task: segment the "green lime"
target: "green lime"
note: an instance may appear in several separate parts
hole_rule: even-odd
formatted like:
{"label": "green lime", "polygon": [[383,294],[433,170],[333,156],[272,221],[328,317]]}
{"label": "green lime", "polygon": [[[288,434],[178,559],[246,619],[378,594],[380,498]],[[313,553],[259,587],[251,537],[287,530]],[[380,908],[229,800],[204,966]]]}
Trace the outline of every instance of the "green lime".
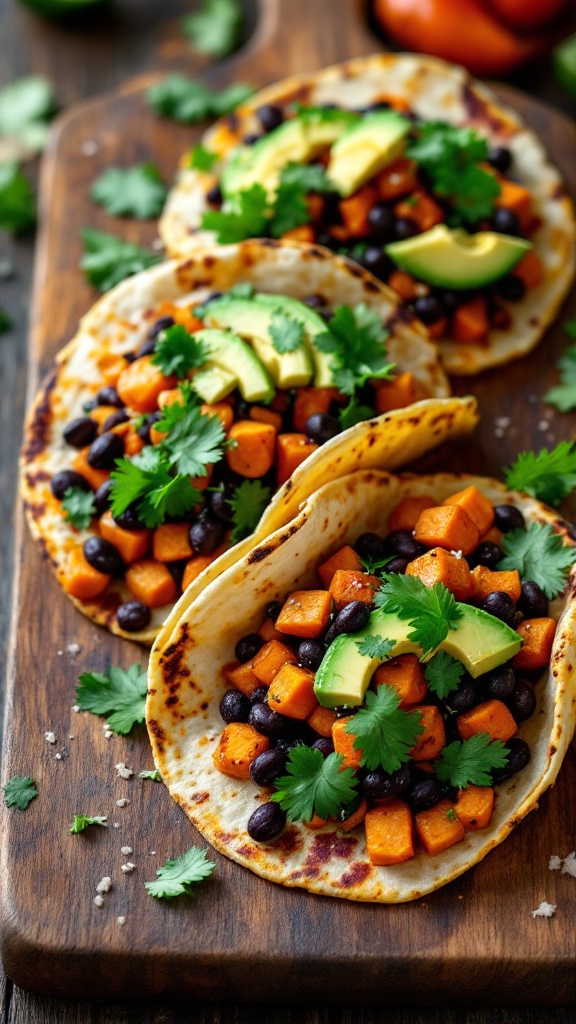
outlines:
{"label": "green lime", "polygon": [[39,14],[51,18],[65,18],[78,15],[85,12],[94,10],[99,7],[104,7],[110,0],[20,0],[20,2],[32,9]]}
{"label": "green lime", "polygon": [[576,99],[576,34],[565,40],[557,46],[553,53],[555,77],[559,83],[570,95]]}

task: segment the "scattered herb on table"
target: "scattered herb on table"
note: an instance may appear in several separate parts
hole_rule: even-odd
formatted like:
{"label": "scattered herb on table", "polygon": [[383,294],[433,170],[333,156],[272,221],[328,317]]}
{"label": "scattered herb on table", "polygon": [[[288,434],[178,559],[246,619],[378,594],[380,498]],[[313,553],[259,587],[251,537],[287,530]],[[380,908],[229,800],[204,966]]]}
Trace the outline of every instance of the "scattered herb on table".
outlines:
{"label": "scattered herb on table", "polygon": [[572,441],[562,441],[552,450],[543,449],[538,453],[530,451],[520,453],[511,467],[503,471],[506,485],[509,489],[523,491],[551,505],[556,506],[571,493],[576,485],[576,448]]}
{"label": "scattered herb on table", "polygon": [[18,164],[13,162],[0,164],[0,228],[13,233],[18,234],[30,229],[36,224],[36,206],[34,193],[28,180],[19,168]]}
{"label": "scattered herb on table", "polygon": [[244,480],[235,490],[229,501],[231,507],[233,511],[232,519],[233,529],[230,542],[236,543],[253,532],[259,521],[270,499],[271,488],[263,485],[260,480]]}
{"label": "scattered herb on table", "polygon": [[214,90],[202,83],[180,74],[171,74],[157,84],[149,88],[146,95],[149,103],[158,115],[168,117],[179,122],[190,124],[224,116],[231,113],[253,93],[253,88],[245,83],[237,83],[220,91]]}
{"label": "scattered herb on table", "polygon": [[139,773],[139,778],[146,780],[161,782],[162,778],[159,769],[153,769],[151,770],[144,770]]}
{"label": "scattered herb on table", "polygon": [[555,77],[559,83],[566,91],[571,96],[576,100],[576,33],[565,39],[557,46],[553,52],[553,64]]}
{"label": "scattered herb on table", "polygon": [[215,868],[215,863],[207,859],[206,851],[193,847],[177,858],[168,860],[165,865],[157,870],[158,879],[145,883],[145,888],[149,894],[158,898],[167,899],[183,895],[193,895],[195,885],[212,874]]}
{"label": "scattered herb on table", "polygon": [[290,752],[286,765],[287,774],[275,779],[276,792],[271,795],[271,800],[279,803],[290,819],[310,821],[315,813],[322,818],[336,816],[342,807],[348,804],[355,798],[357,791],[357,783],[351,768],[342,768],[343,758],[341,754],[331,753],[325,759],[319,750],[304,746],[297,746]]}
{"label": "scattered herb on table", "polygon": [[38,791],[32,778],[28,776],[12,776],[3,788],[5,804],[9,808],[15,807],[21,810],[25,810],[34,798],[38,796]]}
{"label": "scattered herb on table", "polygon": [[424,669],[424,674],[430,691],[436,695],[439,699],[443,699],[458,687],[465,671],[463,664],[459,661],[453,658],[446,651],[438,651],[426,665]]}
{"label": "scattered herb on table", "polygon": [[221,58],[232,52],[239,43],[244,22],[244,11],[238,0],[203,0],[200,10],[186,16],[182,23],[183,29],[196,50],[217,59]]}
{"label": "scattered herb on table", "polygon": [[401,620],[408,620],[413,629],[408,635],[408,639],[420,645],[425,653],[435,649],[447,636],[450,629],[454,629],[462,614],[451,592],[442,583],[437,583],[430,589],[418,577],[406,576],[392,573],[383,575],[383,583],[374,600],[375,605],[387,612],[395,613]]}
{"label": "scattered herb on table", "polygon": [[554,531],[550,523],[533,522],[526,530],[519,528],[505,534],[501,544],[505,556],[497,565],[498,570],[517,569],[522,579],[534,581],[544,592],[548,599],[552,599],[562,592],[566,584],[571,567],[576,560],[576,548],[563,544],[562,536]]}
{"label": "scattered herb on table", "polygon": [[0,333],[3,333],[9,330],[12,326],[12,322],[9,317],[4,310],[0,306]]}
{"label": "scattered herb on table", "polygon": [[93,491],[86,491],[79,487],[68,487],[65,492],[62,503],[62,509],[65,513],[64,520],[71,523],[75,527],[79,529],[85,529],[89,526],[92,519],[96,513],[96,509]]}
{"label": "scattered herb on table", "polygon": [[98,816],[92,817],[74,814],[74,820],[69,830],[73,834],[77,834],[85,830],[90,826],[95,825],[106,827],[107,823],[107,816]]}
{"label": "scattered herb on table", "polygon": [[107,675],[99,672],[87,672],[80,675],[76,695],[76,702],[81,709],[99,715],[106,716],[109,728],[118,735],[127,735],[134,725],[144,722],[147,681],[146,670],[142,671],[138,664],[134,664],[125,670],[117,666],[110,666]]}
{"label": "scattered herb on table", "polygon": [[[556,364],[560,374],[560,383],[546,392],[544,396],[544,401],[550,404],[563,413],[573,411],[576,407],[576,344],[572,344],[566,348],[562,356]],[[564,323],[564,329],[569,338],[576,342],[576,320]]]}
{"label": "scattered herb on table", "polygon": [[405,711],[400,708],[401,698],[392,687],[382,683],[375,692],[368,690],[365,696],[365,704],[351,718],[346,725],[346,732],[354,736],[354,748],[361,751],[360,765],[371,770],[381,767],[385,771],[391,773],[399,768],[410,759],[410,751],[414,746],[418,737],[424,730],[420,723],[421,715],[419,711]]}
{"label": "scattered herb on table", "polygon": [[161,261],[161,255],[121,239],[114,235],[85,227],[82,231],[82,238],[84,245],[84,253],[80,265],[91,285],[104,293],[126,278],[150,267]]}
{"label": "scattered herb on table", "polygon": [[478,786],[493,786],[491,770],[505,767],[510,753],[501,740],[492,740],[489,733],[478,732],[469,739],[454,742],[444,747],[434,764],[434,770],[437,777],[452,786],[463,788],[470,784]]}
{"label": "scattered herb on table", "polygon": [[108,167],[94,182],[90,191],[91,199],[104,206],[108,213],[114,216],[144,219],[156,218],[161,212],[167,195],[167,190],[156,168],[150,162],[129,168]]}
{"label": "scattered herb on table", "polygon": [[41,151],[46,143],[49,122],[56,110],[52,85],[42,76],[32,76],[16,80],[0,88],[0,162],[26,159]]}

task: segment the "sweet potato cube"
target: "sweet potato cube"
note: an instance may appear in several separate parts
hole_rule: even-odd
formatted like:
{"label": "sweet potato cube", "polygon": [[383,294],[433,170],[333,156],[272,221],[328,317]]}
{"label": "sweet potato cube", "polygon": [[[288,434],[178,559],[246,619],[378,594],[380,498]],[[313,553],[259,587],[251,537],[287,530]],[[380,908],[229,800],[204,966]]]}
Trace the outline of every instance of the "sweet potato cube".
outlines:
{"label": "sweet potato cube", "polygon": [[527,289],[535,288],[544,280],[544,268],[541,259],[533,250],[528,250],[513,270],[511,274],[521,280]]}
{"label": "sweet potato cube", "polygon": [[423,510],[419,517],[414,530],[414,537],[417,542],[422,543],[429,547],[440,547],[450,551],[461,551],[464,555],[469,554],[477,547],[480,537],[480,532],[466,511],[458,505],[438,506]]}
{"label": "sweet potato cube", "polygon": [[194,552],[189,540],[190,524],[186,522],[180,523],[164,523],[155,528],[153,536],[153,554],[155,559],[162,562],[168,562],[191,558]]}
{"label": "sweet potato cube", "polygon": [[289,478],[302,462],[318,448],[317,444],[313,442],[303,433],[282,433],[277,436],[277,481],[280,486]]}
{"label": "sweet potato cube", "polygon": [[258,631],[259,636],[266,642],[275,639],[283,642],[284,637],[282,633],[277,630],[275,622],[272,618],[267,617]]}
{"label": "sweet potato cube", "polygon": [[217,416],[222,423],[226,432],[230,430],[234,420],[234,411],[231,405],[224,402],[209,404],[203,403],[200,408],[201,413],[206,415]]}
{"label": "sweet potato cube", "polygon": [[489,733],[491,740],[501,740],[505,742],[513,736],[517,730],[516,722],[505,704],[499,700],[494,699],[480,704],[458,716],[457,721],[458,730],[462,739],[467,739],[480,732]]}
{"label": "sweet potato cube", "polygon": [[411,372],[407,371],[399,374],[389,381],[381,381],[376,388],[375,401],[375,406],[377,414],[383,414],[392,410],[405,407],[417,401],[417,392],[415,379]]}
{"label": "sweet potato cube", "polygon": [[64,590],[71,596],[80,600],[89,600],[102,594],[110,582],[111,577],[96,570],[85,559],[82,547],[73,547],[68,556],[64,573],[60,578]]}
{"label": "sweet potato cube", "polygon": [[252,663],[254,672],[261,684],[269,686],[279,670],[284,664],[289,663],[295,664],[297,660],[296,656],[291,648],[277,640],[271,640],[263,646],[255,656]]}
{"label": "sweet potato cube", "polygon": [[330,738],[332,735],[332,728],[335,722],[338,720],[335,712],[318,704],[318,705],[307,718],[308,723],[321,737]]}
{"label": "sweet potato cube", "polygon": [[464,827],[456,815],[452,804],[447,800],[441,800],[438,804],[427,810],[415,814],[415,825],[420,841],[430,855],[435,855],[442,852],[463,839],[465,835]]}
{"label": "sweet potato cube", "polygon": [[292,424],[295,432],[305,433],[308,419],[318,413],[327,413],[333,400],[338,398],[338,390],[331,388],[323,388],[310,387],[297,389],[292,410]]}
{"label": "sweet potato cube", "polygon": [[249,416],[251,420],[272,425],[277,432],[281,430],[282,426],[282,416],[277,412],[266,407],[252,406],[250,409]]}
{"label": "sweet potato cube", "polygon": [[226,546],[222,546],[209,555],[193,555],[186,564],[182,580],[182,589],[184,592],[196,578],[226,549]]}
{"label": "sweet potato cube", "polygon": [[251,764],[259,754],[268,749],[270,745],[269,739],[258,732],[249,724],[235,722],[227,725],[221,735],[218,746],[213,755],[213,761],[216,768],[225,774],[242,779],[250,779],[249,769]]}
{"label": "sweet potato cube", "polygon": [[523,646],[513,659],[513,667],[529,671],[545,667],[549,664],[557,624],[554,619],[546,617],[528,619],[520,623],[516,630],[523,640]]}
{"label": "sweet potato cube", "polygon": [[237,662],[233,662],[223,666],[223,671],[226,678],[233,686],[239,690],[246,696],[250,697],[252,693],[262,685],[261,680],[255,675],[251,662],[241,663]]}
{"label": "sweet potato cube", "polygon": [[118,408],[116,406],[108,405],[99,405],[90,411],[89,417],[98,423],[99,427],[99,433],[102,433],[102,428],[107,419],[118,412]]}
{"label": "sweet potato cube", "polygon": [[276,624],[277,629],[289,635],[305,638],[315,638],[321,635],[327,627],[332,609],[332,600],[330,592],[323,590],[304,590],[292,592],[286,600],[277,619]]}
{"label": "sweet potato cube", "polygon": [[410,755],[414,761],[432,761],[437,757],[446,743],[446,738],[443,718],[441,713],[436,705],[416,705],[410,710],[421,713],[420,725],[425,730],[418,738],[410,753]]}
{"label": "sweet potato cube", "polygon": [[351,236],[360,237],[371,233],[370,225],[368,221],[368,215],[371,209],[376,203],[378,199],[378,193],[372,185],[366,185],[348,198],[340,201],[339,210],[343,221]]}
{"label": "sweet potato cube", "polygon": [[481,536],[485,534],[491,527],[494,521],[494,509],[491,503],[480,491],[476,486],[472,485],[444,499],[441,505],[446,506],[457,505],[465,510],[476,526]]}
{"label": "sweet potato cube", "polygon": [[339,610],[352,601],[359,601],[369,605],[373,603],[375,593],[380,589],[380,581],[377,577],[362,571],[338,569],[335,574],[330,585],[330,593],[336,607]]}
{"label": "sweet potato cube", "polygon": [[412,815],[409,807],[405,802],[392,798],[387,803],[371,809],[367,812],[364,820],[366,837],[367,851],[373,865],[382,866],[397,864],[411,859],[414,855],[413,830]]}
{"label": "sweet potato cube", "polygon": [[269,707],[273,710],[289,718],[304,720],[312,713],[318,702],[313,689],[315,674],[309,670],[287,662],[280,669],[271,683],[267,699]]}
{"label": "sweet potato cube", "polygon": [[235,446],[228,448],[226,452],[226,460],[231,470],[248,479],[256,479],[265,475],[273,467],[277,432],[271,424],[261,423],[251,420],[237,420],[228,431],[228,440],[235,442]]}
{"label": "sweet potato cube", "polygon": [[334,744],[335,752],[343,756],[342,768],[350,767],[354,769],[359,768],[362,755],[362,750],[353,746],[356,738],[353,734],[346,731],[346,726],[353,716],[347,716],[336,720],[333,725],[332,730],[332,739]]}
{"label": "sweet potato cube", "polygon": [[115,386],[122,372],[130,365],[128,361],[124,356],[109,350],[105,350],[100,353],[96,360],[96,364],[102,379],[102,383]]}
{"label": "sweet potato cube", "polygon": [[350,545],[346,545],[341,548],[325,562],[318,566],[318,574],[325,588],[329,589],[332,581],[337,570],[349,570],[362,571],[363,567],[360,557]]}
{"label": "sweet potato cube", "polygon": [[96,490],[110,478],[110,471],[106,470],[97,469],[88,464],[87,456],[89,448],[87,447],[79,450],[72,462],[72,466],[80,475],[84,477],[93,489]]}
{"label": "sweet potato cube", "polygon": [[460,304],[453,313],[451,333],[454,340],[463,344],[474,344],[481,345],[486,343],[490,330],[490,323],[487,304],[484,296],[478,295],[465,303]]}
{"label": "sweet potato cube", "polygon": [[291,228],[284,232],[281,237],[285,239],[301,242],[312,243],[316,240],[316,234],[315,230],[311,224],[303,224],[298,226]]}
{"label": "sweet potato cube", "polygon": [[419,287],[416,278],[405,271],[396,269],[389,275],[387,283],[390,288],[402,299],[407,303],[418,297],[419,293]]}
{"label": "sweet potato cube", "polygon": [[492,571],[485,566],[479,565],[472,572],[472,578],[475,588],[474,599],[479,602],[483,601],[488,594],[496,591],[506,593],[517,603],[521,595],[521,582],[518,570],[500,571]]}
{"label": "sweet potato cube", "polygon": [[379,172],[375,179],[380,198],[387,201],[412,193],[418,185],[417,170],[417,163],[405,157],[400,157]]}
{"label": "sweet potato cube", "polygon": [[129,364],[119,376],[116,386],[121,399],[130,408],[141,413],[150,413],[156,411],[158,404],[158,398],[162,391],[174,388],[178,384],[175,376],[166,377],[152,361],[152,355],[145,355]]}
{"label": "sweet potato cube", "polygon": [[466,789],[460,790],[457,801],[454,806],[454,812],[466,830],[474,831],[483,829],[487,827],[491,819],[494,803],[494,789],[488,785],[482,787],[469,784]]}
{"label": "sweet potato cube", "polygon": [[420,515],[421,512],[428,508],[435,507],[436,503],[432,498],[425,495],[419,496],[409,496],[401,500],[394,508],[389,518],[388,527],[389,531],[403,530],[412,532]]}
{"label": "sweet potato cube", "polygon": [[516,182],[500,177],[499,182],[501,190],[496,199],[496,206],[500,208],[506,208],[517,214],[520,221],[521,228],[525,230],[529,228],[532,218],[532,213],[531,204],[532,200],[530,192],[526,187]]}
{"label": "sweet potato cube", "polygon": [[131,423],[126,422],[113,427],[111,432],[115,433],[123,438],[124,446],[124,455],[132,457],[140,453],[144,446],[144,441],[138,434]]}
{"label": "sweet potato cube", "polygon": [[151,531],[147,529],[135,530],[127,530],[120,527],[113,518],[111,510],[107,510],[99,519],[99,525],[101,536],[115,546],[125,563],[130,564],[145,557],[148,552],[150,544]]}
{"label": "sweet potato cube", "polygon": [[415,654],[404,654],[385,662],[376,669],[373,678],[374,683],[378,686],[384,684],[393,688],[401,698],[400,708],[405,709],[419,703],[425,698],[427,691],[427,685],[422,666]]}
{"label": "sweet potato cube", "polygon": [[453,594],[457,600],[466,601],[475,593],[475,584],[467,562],[464,558],[460,558],[441,547],[437,547],[410,562],[406,569],[406,575],[418,576],[427,587],[431,588],[438,582],[444,584]]}
{"label": "sweet potato cube", "polygon": [[307,828],[314,831],[324,827],[327,823],[329,819],[322,818],[315,812],[312,817],[309,821],[303,820],[302,824]]}
{"label": "sweet potato cube", "polygon": [[133,563],[127,570],[125,576],[126,583],[133,596],[138,600],[146,604],[151,608],[161,607],[174,602],[178,595],[178,589],[175,581],[165,564],[152,559],[144,559]]}
{"label": "sweet potato cube", "polygon": [[406,200],[402,200],[394,205],[395,216],[399,218],[407,218],[414,221],[422,232],[426,231],[445,220],[445,214],[441,207],[425,192],[417,190]]}
{"label": "sweet potato cube", "polygon": [[364,821],[368,808],[368,803],[366,799],[362,799],[357,808],[351,812],[349,816],[343,820],[339,821],[338,826],[340,830],[347,832],[352,830],[362,823]]}
{"label": "sweet potato cube", "polygon": [[180,387],[176,387],[160,392],[157,401],[159,409],[163,409],[165,406],[169,406],[176,403],[184,404],[184,396]]}

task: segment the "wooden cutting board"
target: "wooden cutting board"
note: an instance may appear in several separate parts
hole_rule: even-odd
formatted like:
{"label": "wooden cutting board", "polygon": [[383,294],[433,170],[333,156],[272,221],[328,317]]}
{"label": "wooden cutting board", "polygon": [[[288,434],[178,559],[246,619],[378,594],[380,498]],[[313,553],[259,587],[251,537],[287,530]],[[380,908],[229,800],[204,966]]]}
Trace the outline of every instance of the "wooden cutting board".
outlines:
{"label": "wooden cutting board", "polygon": [[[568,1003],[576,996],[576,880],[548,869],[549,855],[567,856],[576,846],[576,755],[570,751],[555,789],[503,845],[459,880],[414,904],[387,907],[351,903],[276,887],[216,854],[217,870],[194,899],[162,903],[146,895],[144,884],[166,860],[203,841],[159,783],[140,781],[137,773],[153,766],[144,729],[129,738],[104,738],[101,719],[73,710],[78,673],[145,661],[145,651],[91,626],[64,597],[32,542],[18,512],[17,573],[10,641],[4,780],[14,774],[33,775],[40,795],[25,812],[3,810],[1,849],[2,951],[7,974],[20,986],[49,994],[99,997],[213,997],[259,1001],[502,1004]],[[89,184],[105,167],[152,160],[169,181],[179,156],[201,132],[155,118],[146,104],[142,79],[118,92],[75,108],[59,122],[45,158],[41,190],[41,215],[30,346],[29,396],[95,297],[78,268],[81,251],[79,228],[85,225],[115,232],[146,245],[156,237],[154,223],[116,222],[88,200]],[[497,473],[523,448],[537,448],[573,436],[574,418],[557,414],[540,400],[556,378],[554,364],[567,341],[560,324],[576,311],[573,301],[533,356],[474,380],[454,382],[458,394],[477,393],[484,421],[472,441],[426,459],[426,467]],[[308,70],[379,48],[363,24],[361,3],[339,0],[260,0],[260,26],[249,48],[229,62],[204,73],[205,80],[220,87],[237,78],[262,86],[290,72]],[[497,90],[536,130],[576,192],[575,128],[564,116],[506,87]],[[70,836],[73,814],[108,815],[109,826]],[[559,906],[553,919],[533,919],[531,913],[544,899]],[[99,909],[93,901],[101,877],[110,875],[114,885]],[[122,761],[135,772],[130,780],[119,779],[114,766]],[[128,860],[137,866],[128,874],[120,869]]]}

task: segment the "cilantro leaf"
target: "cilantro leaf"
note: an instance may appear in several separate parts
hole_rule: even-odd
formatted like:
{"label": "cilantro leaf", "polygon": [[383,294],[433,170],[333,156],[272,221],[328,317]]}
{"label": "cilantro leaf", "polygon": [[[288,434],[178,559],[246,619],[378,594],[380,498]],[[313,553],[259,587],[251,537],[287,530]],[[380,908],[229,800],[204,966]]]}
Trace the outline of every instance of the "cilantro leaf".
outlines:
{"label": "cilantro leaf", "polygon": [[395,645],[395,641],[384,639],[379,635],[368,635],[361,641],[356,641],[356,645],[360,654],[372,658],[379,658],[386,659]]}
{"label": "cilantro leaf", "polygon": [[458,788],[464,788],[469,784],[480,786],[492,786],[491,770],[504,767],[508,763],[509,751],[501,740],[492,740],[489,733],[478,732],[469,739],[461,741],[455,741],[443,748],[438,759],[434,763],[435,774],[440,780]]}
{"label": "cilantro leaf", "polygon": [[147,100],[157,114],[171,118],[179,122],[191,124],[212,118],[220,117],[232,112],[253,93],[252,87],[242,83],[237,83],[219,92],[212,89],[200,82],[179,74],[172,74],[146,91]]}
{"label": "cilantro leaf", "polygon": [[517,569],[522,579],[535,581],[545,593],[548,599],[552,599],[564,590],[571,567],[576,560],[576,548],[563,544],[562,536],[554,532],[551,524],[534,522],[525,530],[521,528],[510,531],[504,535],[501,545],[505,557],[498,563],[497,570]]}
{"label": "cilantro leaf", "polygon": [[293,352],[301,346],[304,335],[304,327],[302,323],[279,311],[273,313],[269,332],[274,348],[281,354],[289,352]]}
{"label": "cilantro leaf", "polygon": [[170,465],[161,445],[153,448],[144,448],[142,454],[131,459],[125,458],[116,461],[116,469],[110,474],[113,482],[110,494],[112,513],[117,516],[134,502],[139,516],[146,527],[151,528],[161,524],[168,515],[178,517],[191,508],[201,499],[200,493],[192,484],[188,475],[171,475]]}
{"label": "cilantro leaf", "polygon": [[165,456],[169,465],[174,467],[179,475],[191,477],[204,475],[207,466],[221,461],[226,434],[224,427],[219,417],[201,412],[198,404],[190,402],[183,404],[177,403],[164,407],[162,418],[155,424],[158,430],[167,434],[160,446],[161,453]]}
{"label": "cilantro leaf", "polygon": [[245,281],[241,281],[234,284],[228,291],[228,297],[232,296],[238,298],[250,298],[254,296],[255,292],[254,286],[249,282]]}
{"label": "cilantro leaf", "polygon": [[202,144],[198,144],[190,151],[187,164],[188,168],[203,171],[210,171],[219,158],[217,154],[207,149]]}
{"label": "cilantro leaf", "polygon": [[407,638],[419,644],[425,653],[434,650],[446,637],[450,629],[456,628],[456,623],[462,617],[462,612],[450,591],[442,583],[437,583],[430,589],[417,577],[392,573],[383,575],[382,586],[375,596],[374,602],[376,606],[398,615],[399,619],[406,619],[414,628]]}
{"label": "cilantro leaf", "polygon": [[234,50],[240,39],[244,21],[244,15],[242,7],[238,0],[203,0],[201,9],[186,16],[182,23],[184,31],[197,51],[217,59],[225,56]]}
{"label": "cilantro leaf", "polygon": [[[548,390],[544,396],[544,401],[554,406],[561,412],[568,412],[576,409],[576,345],[567,346],[562,356],[556,364],[560,374],[560,384]],[[576,320],[564,323],[564,330],[569,337],[576,341]]]}
{"label": "cilantro leaf", "polygon": [[553,506],[557,506],[576,487],[576,448],[572,441],[562,441],[553,450],[542,449],[538,454],[530,451],[520,453],[511,468],[504,470],[504,478],[508,488],[523,491]]}
{"label": "cilantro leaf", "polygon": [[381,575],[380,570],[384,568],[395,556],[391,553],[380,558],[368,556],[364,557],[360,556],[364,571],[372,575]]}
{"label": "cilantro leaf", "polygon": [[300,165],[291,163],[282,169],[279,183],[273,204],[273,211],[270,224],[270,232],[273,237],[280,237],[286,232],[310,221],[310,215],[306,199],[307,193],[326,191],[329,187],[324,168],[319,165]]}
{"label": "cilantro leaf", "polygon": [[183,894],[192,895],[194,885],[212,874],[215,867],[215,863],[207,859],[206,851],[193,847],[177,858],[168,860],[165,865],[157,870],[157,879],[145,883],[146,890],[149,894],[158,898],[173,898]]}
{"label": "cilantro leaf", "polygon": [[315,813],[324,818],[336,816],[343,805],[350,803],[357,793],[357,781],[351,768],[342,769],[343,758],[341,754],[331,753],[325,759],[319,750],[301,745],[296,747],[291,751],[286,764],[286,769],[289,774],[275,780],[276,792],[272,794],[271,799],[279,804],[287,813],[290,820],[299,820],[310,821]]}
{"label": "cilantro leaf", "polygon": [[84,529],[88,527],[96,512],[94,500],[94,493],[91,491],[86,491],[78,487],[68,487],[65,492],[62,503],[62,509],[66,513],[64,519],[78,529]]}
{"label": "cilantro leaf", "polygon": [[4,310],[0,306],[0,333],[3,333],[7,331],[12,327],[12,323],[9,317]]}
{"label": "cilantro leaf", "polygon": [[356,396],[351,396],[350,400],[347,405],[340,410],[338,414],[338,419],[343,430],[346,430],[356,425],[357,423],[366,421],[376,416],[375,408],[357,402]]}
{"label": "cilantro leaf", "polygon": [[235,490],[229,502],[233,510],[232,522],[234,527],[231,537],[232,543],[236,543],[253,532],[261,517],[270,499],[271,488],[262,485],[261,480],[244,480]]}
{"label": "cilantro leaf", "polygon": [[38,796],[38,792],[32,778],[28,776],[12,776],[3,788],[5,804],[9,808],[15,807],[21,810],[25,810],[33,799]]}
{"label": "cilantro leaf", "polygon": [[226,200],[221,210],[209,210],[202,215],[201,228],[215,231],[217,235],[217,241],[221,244],[233,243],[252,237],[262,237],[268,233],[269,212],[268,201],[266,191],[261,184],[256,183],[249,188]]}
{"label": "cilantro leaf", "polygon": [[33,227],[36,221],[35,198],[29,182],[16,163],[0,164],[0,228],[16,234],[21,233]]}
{"label": "cilantro leaf", "polygon": [[101,816],[89,817],[75,814],[73,823],[69,831],[73,834],[79,833],[85,830],[88,826],[95,825],[106,827],[107,820],[107,816]]}
{"label": "cilantro leaf", "polygon": [[104,293],[126,278],[156,264],[162,259],[161,255],[131,243],[126,242],[114,235],[92,229],[84,228],[82,234],[84,253],[80,265],[89,283]]}
{"label": "cilantro leaf", "polygon": [[0,163],[16,159],[21,160],[27,159],[43,149],[48,135],[48,123],[55,111],[54,96],[52,86],[44,77],[32,76],[13,81],[0,89]]}
{"label": "cilantro leaf", "polygon": [[117,666],[110,666],[108,674],[86,672],[80,676],[76,694],[76,701],[80,708],[95,714],[107,716],[107,721],[111,730],[119,735],[125,735],[130,732],[133,726],[144,721],[147,681],[146,670],[142,671],[137,664],[133,664],[129,669],[125,670]]}
{"label": "cilantro leaf", "polygon": [[140,779],[162,782],[162,778],[160,773],[158,769],[154,769],[152,770],[144,770],[139,773]]}
{"label": "cilantro leaf", "polygon": [[315,337],[315,346],[324,352],[333,353],[334,358],[331,364],[335,384],[344,394],[353,395],[356,388],[363,386],[369,378],[390,379],[395,364],[387,363],[387,353],[384,344],[389,332],[384,327],[377,312],[364,304],[359,304],[353,308],[343,305],[337,307],[328,325],[328,331]]}
{"label": "cilantro leaf", "polygon": [[444,651],[438,651],[432,658],[425,667],[424,674],[430,691],[442,700],[458,687],[465,670],[463,664],[452,657]]}
{"label": "cilantro leaf", "polygon": [[410,752],[415,744],[417,737],[425,731],[420,723],[421,713],[416,711],[410,712],[399,709],[401,698],[393,688],[382,683],[375,692],[368,690],[365,697],[365,704],[347,723],[344,730],[355,737],[354,748],[362,752],[360,764],[373,770],[381,766],[383,770],[390,773],[396,770],[410,758]]}
{"label": "cilantro leaf", "polygon": [[104,206],[109,214],[120,217],[131,216],[141,219],[149,219],[157,216],[161,213],[167,194],[167,190],[156,168],[150,162],[129,168],[108,167],[92,184],[90,195],[95,202]]}
{"label": "cilantro leaf", "polygon": [[208,355],[205,344],[200,341],[181,324],[175,324],[159,332],[151,361],[160,368],[163,374],[167,376],[175,375],[179,378],[185,378],[192,368],[199,368],[206,362]]}

